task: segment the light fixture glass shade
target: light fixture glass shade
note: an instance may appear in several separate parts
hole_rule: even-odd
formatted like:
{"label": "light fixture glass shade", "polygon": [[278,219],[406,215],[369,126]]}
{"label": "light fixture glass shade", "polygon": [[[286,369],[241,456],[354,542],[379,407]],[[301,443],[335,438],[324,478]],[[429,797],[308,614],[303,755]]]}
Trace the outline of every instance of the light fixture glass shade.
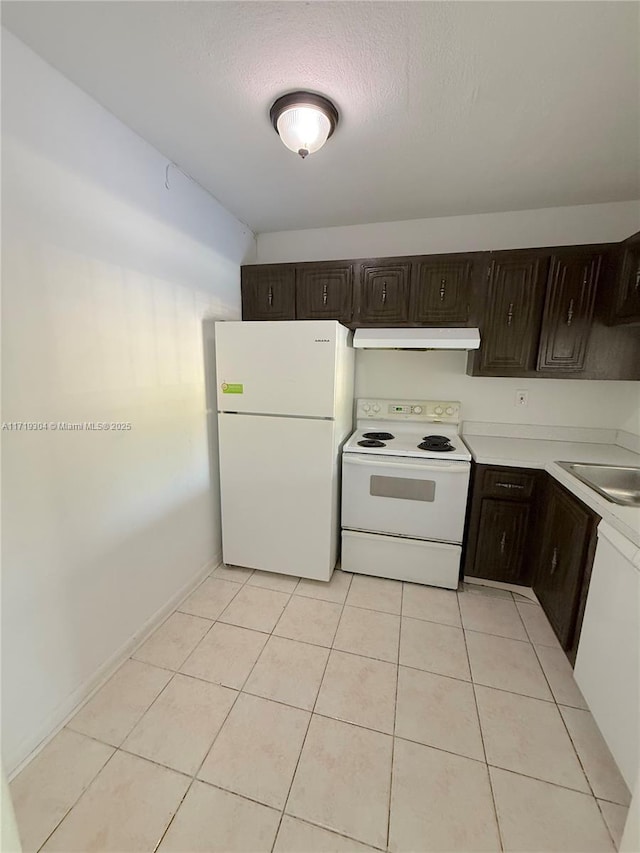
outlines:
{"label": "light fixture glass shade", "polygon": [[308,106],[296,106],[284,111],[277,120],[277,130],[285,146],[296,153],[314,153],[322,147],[328,138],[332,126],[327,116],[316,107]]}
{"label": "light fixture glass shade", "polygon": [[319,150],[333,133],[338,123],[339,117],[336,107],[329,99],[316,93],[298,91],[288,93],[278,98],[272,105],[270,111],[270,118],[274,128],[287,148],[299,154],[303,159],[309,154]]}

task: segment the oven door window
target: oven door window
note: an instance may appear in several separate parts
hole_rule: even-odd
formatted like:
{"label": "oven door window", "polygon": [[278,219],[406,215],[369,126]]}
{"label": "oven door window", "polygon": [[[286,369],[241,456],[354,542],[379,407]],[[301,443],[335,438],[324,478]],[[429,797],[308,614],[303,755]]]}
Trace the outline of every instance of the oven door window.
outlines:
{"label": "oven door window", "polygon": [[433,502],[435,498],[435,490],[436,484],[434,480],[422,479],[413,479],[400,477],[373,475],[370,478],[370,485],[369,492],[371,496],[419,501]]}

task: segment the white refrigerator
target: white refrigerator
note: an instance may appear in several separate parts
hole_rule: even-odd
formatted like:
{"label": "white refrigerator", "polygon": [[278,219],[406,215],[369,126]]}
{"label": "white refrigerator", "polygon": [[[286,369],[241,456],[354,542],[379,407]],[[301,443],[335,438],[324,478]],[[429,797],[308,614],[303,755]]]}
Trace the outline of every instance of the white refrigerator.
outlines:
{"label": "white refrigerator", "polygon": [[227,564],[328,581],[336,564],[339,536],[339,480],[341,448],[352,429],[354,356],[350,331],[336,321],[216,322],[215,337],[223,557]]}

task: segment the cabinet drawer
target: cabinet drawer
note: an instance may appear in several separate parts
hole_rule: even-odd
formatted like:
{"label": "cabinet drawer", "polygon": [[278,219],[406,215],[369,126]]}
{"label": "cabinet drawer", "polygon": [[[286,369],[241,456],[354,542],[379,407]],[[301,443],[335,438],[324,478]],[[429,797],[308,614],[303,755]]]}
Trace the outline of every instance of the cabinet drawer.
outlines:
{"label": "cabinet drawer", "polygon": [[535,487],[536,479],[536,474],[517,470],[512,471],[508,470],[488,470],[484,473],[482,493],[487,497],[496,497],[504,499],[527,500],[531,498]]}

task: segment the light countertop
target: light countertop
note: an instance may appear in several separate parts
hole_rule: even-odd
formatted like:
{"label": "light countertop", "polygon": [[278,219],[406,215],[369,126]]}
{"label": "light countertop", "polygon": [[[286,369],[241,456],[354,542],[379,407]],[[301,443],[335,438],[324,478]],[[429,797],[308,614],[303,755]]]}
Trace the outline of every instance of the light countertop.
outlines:
{"label": "light countertop", "polygon": [[635,545],[640,548],[640,507],[621,506],[607,500],[556,463],[560,461],[640,466],[640,455],[617,445],[591,442],[557,441],[534,438],[506,437],[462,433],[476,463],[491,465],[544,469],[559,482]]}

